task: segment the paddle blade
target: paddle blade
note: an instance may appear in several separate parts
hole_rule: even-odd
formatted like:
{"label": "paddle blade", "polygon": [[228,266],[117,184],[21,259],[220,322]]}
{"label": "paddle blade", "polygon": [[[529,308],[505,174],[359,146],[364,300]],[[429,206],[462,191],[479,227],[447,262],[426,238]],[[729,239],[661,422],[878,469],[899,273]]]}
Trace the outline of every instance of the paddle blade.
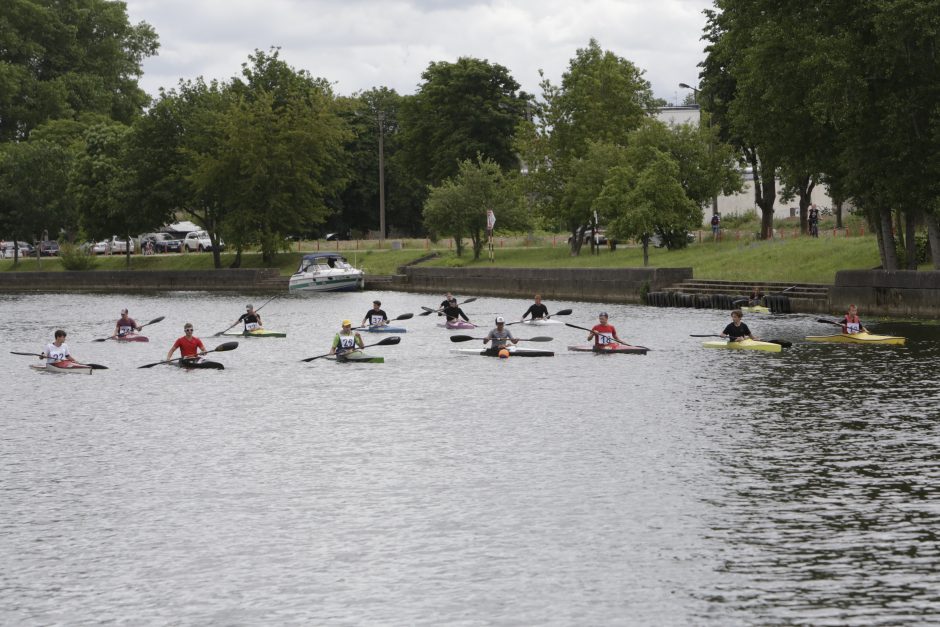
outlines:
{"label": "paddle blade", "polygon": [[166,316],[160,316],[146,323],[146,325],[141,325],[144,326],[155,324],[164,320]]}
{"label": "paddle blade", "polygon": [[206,352],[222,352],[234,350],[238,347],[239,343],[236,341],[232,341],[221,344],[211,351]]}
{"label": "paddle blade", "polygon": [[573,311],[572,309],[563,309],[552,315],[555,316],[563,316],[570,315],[574,312]]}
{"label": "paddle blade", "polygon": [[104,342],[112,338],[100,338],[92,340],[92,342]]}
{"label": "paddle blade", "polygon": [[780,345],[783,348],[788,348],[792,347],[792,343],[789,341],[777,339],[771,339],[766,342]]}
{"label": "paddle blade", "polygon": [[378,346],[395,345],[401,342],[401,336],[394,336],[390,337],[384,339],[376,343],[372,346]]}
{"label": "paddle blade", "polygon": [[463,303],[460,304],[466,304],[471,303],[477,300],[476,296],[471,298],[469,298],[461,302]]}
{"label": "paddle blade", "polygon": [[410,319],[415,315],[412,313],[407,313],[405,314],[400,315],[394,319],[397,321]]}
{"label": "paddle blade", "polygon": [[90,367],[94,370],[101,370],[108,369],[108,367],[103,365],[92,363],[87,363],[89,364],[84,364]]}
{"label": "paddle blade", "polygon": [[471,336],[463,335],[453,335],[449,337],[451,342],[464,342],[478,339],[480,338],[475,338]]}
{"label": "paddle blade", "polygon": [[30,356],[39,357],[43,356],[41,354],[24,352],[10,351],[10,353],[15,355]]}
{"label": "paddle blade", "polygon": [[519,338],[520,341],[537,342],[548,342],[553,341],[553,337],[543,336],[538,336],[531,338]]}
{"label": "paddle blade", "polygon": [[154,367],[154,366],[166,363],[171,363],[167,361],[158,361],[160,362],[156,362],[140,366],[138,369],[146,369]]}

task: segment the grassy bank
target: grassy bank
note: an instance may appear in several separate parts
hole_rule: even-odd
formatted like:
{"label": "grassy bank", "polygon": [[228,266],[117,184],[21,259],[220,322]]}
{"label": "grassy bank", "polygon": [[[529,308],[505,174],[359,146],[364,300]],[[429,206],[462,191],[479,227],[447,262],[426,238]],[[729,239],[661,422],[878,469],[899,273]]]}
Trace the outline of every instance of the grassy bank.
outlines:
{"label": "grassy bank", "polygon": [[[650,249],[650,265],[661,267],[692,267],[696,278],[750,281],[780,281],[832,283],[837,270],[873,268],[880,264],[876,241],[870,236],[839,238],[828,237],[816,239],[803,237],[764,241],[727,239],[721,242],[697,242],[682,250]],[[599,255],[592,255],[587,247],[579,257],[571,257],[565,241],[549,242],[540,246],[523,246],[521,241],[503,242],[495,250],[495,261],[491,264],[485,256],[474,262],[469,251],[458,259],[448,245],[436,249],[441,257],[424,263],[431,266],[459,267],[494,265],[504,267],[541,267],[550,268],[573,267],[642,267],[642,250],[638,247],[619,246],[615,252],[603,247]],[[371,274],[394,274],[397,268],[426,254],[426,247],[400,250],[376,249],[341,251],[353,264]],[[132,256],[130,270],[209,270],[214,266],[211,254],[191,254],[179,255]],[[12,260],[0,260],[0,271],[62,271],[62,266],[58,258],[44,258],[39,265],[35,259],[22,260],[15,269]],[[298,266],[303,253],[279,253],[273,265],[285,276],[292,274]],[[127,267],[124,256],[95,258],[95,270],[120,270]],[[242,268],[263,267],[259,253],[243,254]],[[235,254],[222,254],[222,267],[230,267]]]}

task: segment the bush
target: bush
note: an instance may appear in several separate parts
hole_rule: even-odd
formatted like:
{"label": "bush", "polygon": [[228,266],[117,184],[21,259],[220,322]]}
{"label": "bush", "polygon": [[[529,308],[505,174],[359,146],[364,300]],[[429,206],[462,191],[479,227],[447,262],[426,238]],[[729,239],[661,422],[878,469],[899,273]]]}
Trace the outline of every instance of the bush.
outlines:
{"label": "bush", "polygon": [[96,260],[94,256],[87,251],[83,250],[79,247],[69,243],[63,243],[60,248],[59,258],[64,269],[70,271],[85,271],[94,269],[96,265]]}
{"label": "bush", "polygon": [[753,222],[761,223],[756,211],[755,209],[750,209],[739,215],[734,215],[734,214],[721,217],[721,228],[738,229]]}

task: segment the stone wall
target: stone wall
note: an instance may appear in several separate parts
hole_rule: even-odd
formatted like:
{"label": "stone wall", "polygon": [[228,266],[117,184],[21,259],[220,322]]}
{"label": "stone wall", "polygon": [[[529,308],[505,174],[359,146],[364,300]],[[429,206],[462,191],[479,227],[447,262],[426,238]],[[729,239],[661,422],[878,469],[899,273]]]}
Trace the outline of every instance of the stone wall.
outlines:
{"label": "stone wall", "polygon": [[692,268],[540,269],[530,268],[490,268],[484,267],[462,268],[431,268],[409,267],[404,269],[405,274],[390,287],[406,291],[439,293],[454,292],[511,297],[530,297],[537,293],[548,299],[639,303],[644,286],[653,292],[692,277]]}
{"label": "stone wall", "polygon": [[936,317],[940,311],[940,272],[865,270],[849,270],[837,272],[834,286],[830,289],[830,301],[834,312],[844,312],[850,303],[858,305],[861,315],[928,317]]}
{"label": "stone wall", "polygon": [[277,269],[220,269],[203,271],[102,271],[66,272],[0,272],[0,290],[7,292],[102,292],[181,291],[262,291],[266,292],[287,291],[288,279],[281,277]]}

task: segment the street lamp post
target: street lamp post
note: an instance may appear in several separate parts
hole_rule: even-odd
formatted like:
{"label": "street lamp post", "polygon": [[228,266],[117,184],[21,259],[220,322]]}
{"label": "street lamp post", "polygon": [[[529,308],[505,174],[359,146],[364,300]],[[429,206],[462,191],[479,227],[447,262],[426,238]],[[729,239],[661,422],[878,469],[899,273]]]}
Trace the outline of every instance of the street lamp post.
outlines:
{"label": "street lamp post", "polygon": [[[691,90],[695,94],[696,100],[700,113],[700,122],[702,116],[701,103],[697,101],[700,93],[701,93],[699,89],[685,83],[679,82],[678,87]],[[713,215],[718,215],[718,199],[717,195],[713,195],[712,201]],[[711,129],[710,116],[706,119],[706,123],[709,129]],[[711,138],[710,137],[709,151],[711,155],[712,149]]]}

